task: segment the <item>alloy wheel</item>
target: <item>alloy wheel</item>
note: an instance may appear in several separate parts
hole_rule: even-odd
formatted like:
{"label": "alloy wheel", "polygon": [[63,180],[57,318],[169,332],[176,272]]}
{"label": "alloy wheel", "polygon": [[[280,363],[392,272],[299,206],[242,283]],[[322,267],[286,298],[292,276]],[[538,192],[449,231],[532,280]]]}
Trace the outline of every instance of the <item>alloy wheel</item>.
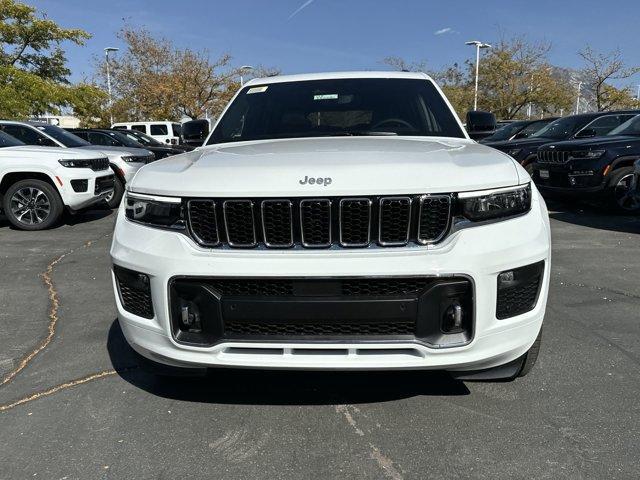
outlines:
{"label": "alloy wheel", "polygon": [[48,218],[51,212],[51,205],[50,200],[44,192],[38,188],[34,187],[26,187],[18,190],[13,194],[10,200],[10,205],[11,211],[15,218],[20,222],[27,225],[34,225],[42,223]]}

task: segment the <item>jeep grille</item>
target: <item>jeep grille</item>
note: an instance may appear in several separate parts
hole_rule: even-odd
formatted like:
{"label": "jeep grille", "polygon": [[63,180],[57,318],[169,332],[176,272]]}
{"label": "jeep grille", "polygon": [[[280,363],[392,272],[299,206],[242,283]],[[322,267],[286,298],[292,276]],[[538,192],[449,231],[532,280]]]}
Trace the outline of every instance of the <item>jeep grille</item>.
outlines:
{"label": "jeep grille", "polygon": [[244,248],[262,247],[274,249],[295,248],[363,248],[375,246],[386,247],[413,245],[427,245],[442,240],[450,228],[452,215],[452,196],[448,194],[435,195],[419,195],[359,197],[236,199],[190,199],[186,203],[190,236],[200,245],[208,248],[221,247]]}

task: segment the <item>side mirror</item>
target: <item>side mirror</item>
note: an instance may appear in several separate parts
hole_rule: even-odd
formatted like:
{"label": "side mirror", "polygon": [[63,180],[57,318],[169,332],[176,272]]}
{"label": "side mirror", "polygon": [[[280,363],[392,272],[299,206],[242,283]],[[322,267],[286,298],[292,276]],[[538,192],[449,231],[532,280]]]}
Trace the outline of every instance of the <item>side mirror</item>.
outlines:
{"label": "side mirror", "polygon": [[469,111],[466,115],[466,128],[470,137],[477,140],[490,135],[495,131],[497,122],[494,114],[489,112],[479,111]]}
{"label": "side mirror", "polygon": [[596,132],[594,129],[590,128],[586,128],[576,133],[575,138],[589,138],[594,137],[596,136]]}
{"label": "side mirror", "polygon": [[182,123],[182,137],[185,144],[196,146],[201,146],[204,142],[209,134],[210,130],[210,125],[209,120],[201,119],[197,120],[193,120]]}

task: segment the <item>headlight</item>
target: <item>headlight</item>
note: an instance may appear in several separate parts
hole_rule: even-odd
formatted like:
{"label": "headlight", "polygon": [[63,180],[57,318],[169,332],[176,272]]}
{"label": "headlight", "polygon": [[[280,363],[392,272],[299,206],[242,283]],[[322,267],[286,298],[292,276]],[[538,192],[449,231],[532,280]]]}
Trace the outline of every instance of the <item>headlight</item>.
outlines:
{"label": "headlight", "polygon": [[121,156],[121,159],[126,162],[128,163],[135,162],[141,162],[140,158],[135,156]]}
{"label": "headlight", "polygon": [[127,193],[125,200],[125,215],[129,220],[151,226],[179,230],[183,230],[185,225],[181,199],[168,197],[157,197]]}
{"label": "headlight", "polygon": [[529,183],[526,186],[479,196],[459,196],[459,202],[462,215],[469,220],[474,221],[480,221],[518,215],[529,211],[531,207],[531,187]]}
{"label": "headlight", "polygon": [[91,168],[92,162],[91,160],[83,159],[65,159],[63,160],[58,160],[59,164],[65,167],[74,168]]}
{"label": "headlight", "polygon": [[572,151],[570,154],[570,158],[575,159],[593,159],[601,157],[605,152],[605,150],[584,150],[582,151]]}
{"label": "headlight", "polygon": [[507,151],[507,154],[514,158],[519,155],[522,150],[523,149],[512,149]]}

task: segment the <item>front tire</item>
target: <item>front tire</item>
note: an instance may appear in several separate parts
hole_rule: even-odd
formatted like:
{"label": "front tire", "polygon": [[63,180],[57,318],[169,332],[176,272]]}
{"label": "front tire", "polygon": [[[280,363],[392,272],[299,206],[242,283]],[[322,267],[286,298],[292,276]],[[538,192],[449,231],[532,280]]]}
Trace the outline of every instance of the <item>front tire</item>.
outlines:
{"label": "front tire", "polygon": [[110,195],[105,198],[106,203],[110,209],[114,209],[119,206],[124,193],[125,187],[123,180],[116,176],[114,182],[114,190]]}
{"label": "front tire", "polygon": [[3,208],[8,221],[16,228],[29,231],[43,230],[54,226],[59,220],[63,212],[63,204],[59,194],[52,185],[44,181],[35,179],[25,179],[17,182],[9,187],[4,196],[3,203]]}
{"label": "front tire", "polygon": [[614,209],[621,213],[634,214],[640,212],[640,198],[632,189],[632,182],[634,173],[632,167],[623,167],[613,172],[609,183],[608,192],[609,201]]}

